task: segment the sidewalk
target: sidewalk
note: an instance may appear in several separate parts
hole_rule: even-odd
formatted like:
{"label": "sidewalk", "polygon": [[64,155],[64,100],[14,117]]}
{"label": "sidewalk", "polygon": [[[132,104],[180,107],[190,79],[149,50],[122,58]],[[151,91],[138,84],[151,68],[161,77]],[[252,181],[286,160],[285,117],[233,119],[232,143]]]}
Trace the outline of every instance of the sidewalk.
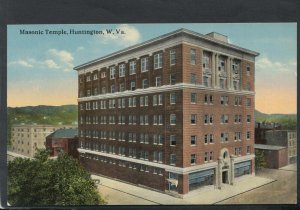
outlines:
{"label": "sidewalk", "polygon": [[224,185],[222,190],[211,188],[206,188],[194,191],[193,191],[182,199],[171,196],[163,193],[129,184],[119,181],[96,175],[92,175],[92,179],[99,179],[100,183],[98,188],[100,192],[107,200],[109,205],[176,205],[201,204],[214,204],[234,196],[253,189],[269,183],[275,180],[260,177],[250,176],[245,177],[238,179],[235,185]]}

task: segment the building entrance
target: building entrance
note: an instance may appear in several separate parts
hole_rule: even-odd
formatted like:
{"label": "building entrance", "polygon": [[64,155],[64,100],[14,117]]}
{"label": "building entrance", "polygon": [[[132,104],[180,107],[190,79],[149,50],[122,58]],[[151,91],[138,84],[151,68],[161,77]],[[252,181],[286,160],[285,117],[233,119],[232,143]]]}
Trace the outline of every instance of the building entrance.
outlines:
{"label": "building entrance", "polygon": [[223,183],[227,184],[228,182],[228,171],[223,171],[222,174],[222,183]]}

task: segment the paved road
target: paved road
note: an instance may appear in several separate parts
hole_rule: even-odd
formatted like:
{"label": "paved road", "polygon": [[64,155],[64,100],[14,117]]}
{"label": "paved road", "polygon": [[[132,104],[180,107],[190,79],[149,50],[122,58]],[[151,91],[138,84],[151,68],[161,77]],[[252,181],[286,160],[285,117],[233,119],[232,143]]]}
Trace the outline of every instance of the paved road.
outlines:
{"label": "paved road", "polygon": [[229,199],[223,201],[217,204],[295,204],[297,201],[297,193],[296,164],[293,164],[282,168],[278,170],[272,169],[263,169],[255,175],[268,178],[276,179],[277,181],[271,183],[251,191],[241,194]]}

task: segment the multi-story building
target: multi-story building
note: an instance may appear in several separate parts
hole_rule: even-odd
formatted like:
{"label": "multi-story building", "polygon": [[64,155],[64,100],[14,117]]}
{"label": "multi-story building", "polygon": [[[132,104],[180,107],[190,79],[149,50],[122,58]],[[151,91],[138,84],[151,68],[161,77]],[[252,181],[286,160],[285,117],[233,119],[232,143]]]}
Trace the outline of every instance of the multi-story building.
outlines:
{"label": "multi-story building", "polygon": [[70,126],[62,125],[58,126],[48,125],[34,125],[36,124],[30,125],[22,124],[20,125],[13,125],[11,129],[11,147],[10,151],[27,157],[32,158],[36,152],[37,149],[45,149],[46,136],[47,136],[52,133],[56,130],[60,128],[68,127],[73,127],[75,126]]}
{"label": "multi-story building", "polygon": [[271,145],[273,145],[287,147],[288,152],[288,162],[289,164],[296,163],[297,159],[297,140],[296,131],[294,130],[269,130],[271,131],[266,131],[266,144]]}
{"label": "multi-story building", "polygon": [[237,177],[247,174],[254,174],[254,78],[255,58],[259,53],[228,43],[226,36],[214,32],[204,35],[185,29],[175,31],[83,64],[73,68],[78,71],[79,145],[80,161],[92,172],[163,191],[181,194],[206,186],[216,187],[221,189],[224,184],[233,184]]}
{"label": "multi-story building", "polygon": [[257,122],[256,122],[255,123],[255,144],[266,144],[266,132],[272,130],[281,130],[282,128],[282,126],[280,124],[276,123]]}
{"label": "multi-story building", "polygon": [[46,137],[46,147],[50,152],[50,156],[55,157],[59,155],[59,154],[63,152],[74,158],[78,158],[78,150],[77,152],[78,144],[78,129],[72,128],[62,128],[64,129],[59,129],[55,131]]}

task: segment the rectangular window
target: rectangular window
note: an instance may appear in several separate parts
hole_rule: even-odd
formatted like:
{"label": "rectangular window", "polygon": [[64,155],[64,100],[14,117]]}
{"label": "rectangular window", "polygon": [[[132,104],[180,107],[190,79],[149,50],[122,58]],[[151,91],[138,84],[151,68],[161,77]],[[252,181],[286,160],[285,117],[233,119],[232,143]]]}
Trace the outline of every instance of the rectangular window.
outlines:
{"label": "rectangular window", "polygon": [[143,79],[142,82],[142,88],[145,89],[149,87],[148,80],[149,79]]}
{"label": "rectangular window", "polygon": [[162,58],[162,53],[157,53],[159,54],[155,54],[154,57],[154,69],[157,69],[162,68],[162,61],[163,63]]}
{"label": "rectangular window", "polygon": [[163,96],[164,95],[160,94],[158,96],[158,105],[163,105]]}
{"label": "rectangular window", "polygon": [[221,105],[228,105],[228,96],[220,96],[220,101]]}
{"label": "rectangular window", "polygon": [[113,85],[115,84],[111,85],[111,93],[114,93],[115,91],[115,85]]}
{"label": "rectangular window", "polygon": [[242,116],[240,115],[235,115],[235,121],[233,122],[237,123],[241,123],[242,119],[241,121]]}
{"label": "rectangular window", "polygon": [[160,87],[161,85],[161,76],[159,76],[155,78],[155,83],[156,87]]}
{"label": "rectangular window", "polygon": [[220,88],[225,89],[225,79],[224,78],[220,78],[219,82],[220,84]]}
{"label": "rectangular window", "polygon": [[219,57],[219,63],[218,70],[221,71],[225,71],[225,61],[223,57]]}
{"label": "rectangular window", "polygon": [[249,107],[251,106],[251,100],[252,99],[248,98],[246,100],[246,106]]}
{"label": "rectangular window", "polygon": [[221,123],[228,123],[229,121],[228,115],[221,115],[221,121],[220,119]]}
{"label": "rectangular window", "polygon": [[196,145],[197,138],[196,135],[192,135],[191,138],[191,145]]}
{"label": "rectangular window", "polygon": [[119,85],[119,91],[121,92],[125,91],[125,85],[126,84],[122,83],[120,84]]}
{"label": "rectangular window", "polygon": [[148,96],[145,96],[144,99],[144,105],[147,106],[148,106]]}
{"label": "rectangular window", "polygon": [[194,49],[190,49],[190,64],[195,65],[196,63],[196,50]]}
{"label": "rectangular window", "polygon": [[158,123],[159,125],[163,125],[163,116],[162,115],[158,115]]}
{"label": "rectangular window", "polygon": [[250,70],[251,72],[250,65],[248,63],[246,66],[246,73],[247,71],[246,75],[249,76],[250,76]]}
{"label": "rectangular window", "polygon": [[132,100],[132,107],[136,107],[136,97],[133,97]]}
{"label": "rectangular window", "polygon": [[176,146],[176,136],[174,135],[170,135],[170,145],[172,146]]}
{"label": "rectangular window", "polygon": [[153,115],[153,125],[157,125],[157,115]]}
{"label": "rectangular window", "polygon": [[191,114],[191,124],[195,125],[197,122],[197,115],[195,114]]}
{"label": "rectangular window", "polygon": [[175,167],[176,163],[176,155],[175,154],[171,154],[170,157],[170,165],[174,165]]}
{"label": "rectangular window", "polygon": [[196,154],[191,154],[191,165],[195,165],[196,163]]}
{"label": "rectangular window", "polygon": [[207,162],[208,160],[208,152],[205,152],[204,155],[204,161]]}
{"label": "rectangular window", "polygon": [[246,149],[248,155],[249,153],[250,155],[251,151],[250,146],[247,146],[247,151]]}
{"label": "rectangular window", "polygon": [[247,131],[246,138],[248,140],[250,140],[251,135],[250,131]]}
{"label": "rectangular window", "polygon": [[191,93],[191,103],[195,104],[197,100],[197,96],[196,93]]}
{"label": "rectangular window", "polygon": [[96,80],[98,79],[98,74],[97,73],[93,75],[93,79]]}
{"label": "rectangular window", "polygon": [[106,94],[106,87],[102,87],[102,94]]}
{"label": "rectangular window", "polygon": [[202,64],[204,69],[209,69],[210,67],[209,63],[210,59],[209,58],[209,54],[204,52],[203,51]]}
{"label": "rectangular window", "polygon": [[176,114],[170,114],[170,125],[176,125]]}
{"label": "rectangular window", "polygon": [[101,73],[101,78],[106,78],[106,73],[107,72],[103,71]]}
{"label": "rectangular window", "polygon": [[213,95],[211,95],[205,94],[204,97],[204,103],[207,104],[213,104]]}
{"label": "rectangular window", "polygon": [[110,79],[115,79],[115,67],[113,66],[111,67],[110,68]]}
{"label": "rectangular window", "polygon": [[234,79],[233,84],[234,90],[239,90],[239,81],[235,80]]}
{"label": "rectangular window", "polygon": [[144,97],[142,95],[140,98],[140,107],[144,106]]}
{"label": "rectangular window", "polygon": [[149,70],[149,57],[145,57],[141,59],[141,72],[145,72]]}
{"label": "rectangular window", "polygon": [[176,50],[172,49],[174,50],[170,50],[170,65],[175,65],[176,63]]}
{"label": "rectangular window", "polygon": [[237,141],[241,141],[241,132],[235,132],[235,136],[234,140]]}
{"label": "rectangular window", "polygon": [[129,66],[129,74],[131,75],[136,74],[136,61],[130,61]]}
{"label": "rectangular window", "polygon": [[124,77],[125,75],[125,64],[121,64],[120,66],[119,64],[119,77]]}
{"label": "rectangular window", "polygon": [[153,95],[153,106],[157,106],[157,95]]}
{"label": "rectangular window", "polygon": [[210,162],[212,159],[213,161],[213,152],[211,150],[209,157]]}
{"label": "rectangular window", "polygon": [[190,76],[190,80],[191,84],[196,84],[196,74],[192,73]]}
{"label": "rectangular window", "polygon": [[206,87],[210,87],[211,86],[210,83],[210,77],[206,76],[203,76],[203,85]]}
{"label": "rectangular window", "polygon": [[135,81],[131,81],[130,84],[130,88],[133,92],[136,88],[136,84]]}
{"label": "rectangular window", "polygon": [[228,133],[221,133],[221,143],[226,142],[228,142]]}
{"label": "rectangular window", "polygon": [[176,83],[176,74],[170,74],[170,83],[171,85],[175,85]]}
{"label": "rectangular window", "polygon": [[176,94],[177,93],[174,92],[170,93],[170,104],[176,104]]}

